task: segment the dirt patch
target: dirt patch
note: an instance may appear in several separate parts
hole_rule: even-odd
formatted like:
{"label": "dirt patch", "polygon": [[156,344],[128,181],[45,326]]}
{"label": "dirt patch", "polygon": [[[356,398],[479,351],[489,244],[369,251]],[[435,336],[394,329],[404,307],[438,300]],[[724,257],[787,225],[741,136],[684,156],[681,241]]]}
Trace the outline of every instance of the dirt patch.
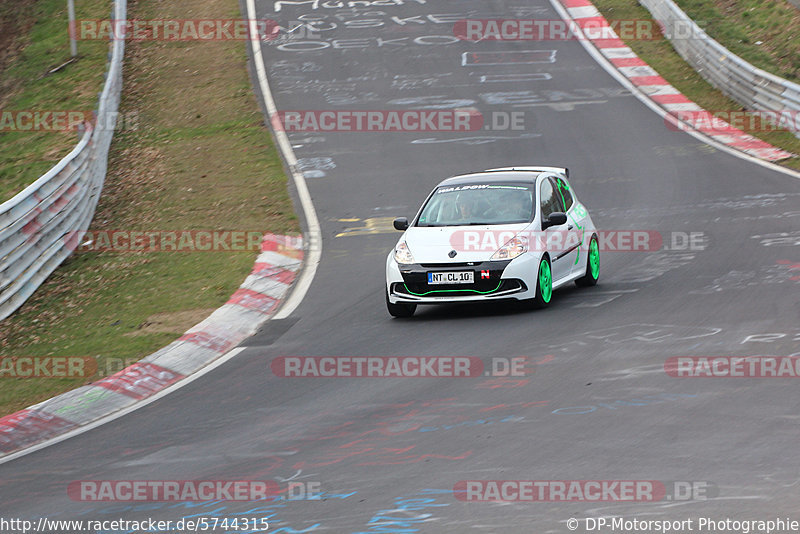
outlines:
{"label": "dirt patch", "polygon": [[139,326],[138,330],[124,334],[124,336],[134,336],[158,333],[170,333],[181,334],[206,318],[216,309],[214,307],[168,313],[159,313],[149,316],[143,324]]}

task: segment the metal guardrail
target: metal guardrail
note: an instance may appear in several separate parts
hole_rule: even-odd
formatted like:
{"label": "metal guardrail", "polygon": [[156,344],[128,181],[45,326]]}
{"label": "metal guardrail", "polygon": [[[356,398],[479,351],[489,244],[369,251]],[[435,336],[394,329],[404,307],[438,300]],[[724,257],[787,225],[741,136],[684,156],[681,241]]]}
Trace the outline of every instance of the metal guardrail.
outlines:
{"label": "metal guardrail", "polygon": [[[95,125],[89,125],[77,146],[53,168],[10,200],[0,204],[0,320],[5,319],[22,305],[57,267],[70,255],[77,245],[76,238],[89,226],[102,190],[107,168],[108,153],[116,123],[122,85],[122,66],[125,44],[124,37],[114,37],[111,46],[111,52],[104,87],[99,99]],[[126,20],[127,0],[114,0],[113,20]]]}
{"label": "metal guardrail", "polygon": [[[709,83],[746,108],[753,111],[786,112],[800,113],[800,85],[759,69],[750,64],[728,50],[712,38],[671,0],[638,0],[665,29],[681,29],[668,37],[676,51]],[[794,134],[800,138],[800,131],[795,130]]]}

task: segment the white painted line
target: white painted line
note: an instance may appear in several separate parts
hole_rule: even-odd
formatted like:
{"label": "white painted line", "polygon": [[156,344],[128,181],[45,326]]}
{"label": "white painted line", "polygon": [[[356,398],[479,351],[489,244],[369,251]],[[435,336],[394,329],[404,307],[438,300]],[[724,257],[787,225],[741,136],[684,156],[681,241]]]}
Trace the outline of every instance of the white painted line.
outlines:
{"label": "white painted line", "polygon": [[193,374],[171,385],[163,390],[128,407],[103,417],[93,422],[70,431],[66,433],[0,458],[0,465],[81,434],[124,416],[145,406],[187,385],[208,373],[237,355],[245,349],[245,347],[239,347],[234,349]]}
{"label": "white painted line", "polygon": [[548,73],[520,73],[518,74],[505,74],[481,75],[479,81],[482,83],[519,82],[534,81],[552,80],[552,75]]}
{"label": "white painted line", "polygon": [[602,54],[611,59],[624,58],[634,58],[638,57],[631,48],[627,47],[621,47],[617,48],[602,48]]}
{"label": "white painted line", "polygon": [[685,103],[667,103],[663,104],[663,107],[670,111],[704,111],[701,107],[696,104],[692,102],[687,102]]}
{"label": "white painted line", "polygon": [[[307,251],[304,260],[304,266],[299,276],[295,281],[289,296],[281,305],[278,311],[271,319],[282,319],[288,317],[297,307],[303,299],[312,282],[321,259],[322,247],[321,230],[315,209],[303,173],[298,170],[296,157],[291,144],[285,131],[273,127],[273,132],[290,169],[304,213],[308,228]],[[260,40],[250,40],[256,73],[271,124],[277,119],[277,108],[268,82]],[[247,17],[250,22],[251,35],[258,35],[255,0],[247,0]]]}
{"label": "white painted line", "polygon": [[639,66],[619,67],[618,66],[618,70],[624,75],[629,77],[634,76],[658,76],[659,74],[653,69],[649,66],[643,65],[637,65]]}
{"label": "white painted line", "polygon": [[544,63],[555,63],[557,50],[549,50],[522,50],[508,51],[486,52],[466,52],[462,53],[462,66],[481,67],[485,66],[508,65],[533,64]]}
{"label": "white painted line", "polygon": [[679,95],[683,96],[681,92],[678,89],[671,85],[666,85],[662,84],[660,85],[642,85],[638,86],[639,90],[645,95],[653,96],[660,95]]}
{"label": "white painted line", "polygon": [[600,13],[595,6],[589,5],[591,6],[583,6],[571,8],[567,8],[568,13],[575,19],[587,18],[600,16]]}
{"label": "white painted line", "polygon": [[[651,99],[628,79],[619,72],[610,62],[585,36],[579,28],[574,28],[581,46],[592,56],[599,65],[643,103],[662,118],[666,117],[668,112]],[[719,150],[751,162],[762,167],[800,179],[800,172],[761,159],[747,154],[717,141],[710,137],[696,130],[688,130],[684,132]],[[568,21],[569,15],[565,8],[560,4],[559,0],[550,0],[550,4],[563,19]],[[674,94],[672,93],[650,93],[654,94]]]}

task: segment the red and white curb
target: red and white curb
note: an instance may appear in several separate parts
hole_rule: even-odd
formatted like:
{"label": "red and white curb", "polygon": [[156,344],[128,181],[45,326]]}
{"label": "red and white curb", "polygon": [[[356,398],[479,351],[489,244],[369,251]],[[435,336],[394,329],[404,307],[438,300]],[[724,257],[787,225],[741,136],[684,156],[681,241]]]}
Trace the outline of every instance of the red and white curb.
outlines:
{"label": "red and white curb", "polygon": [[269,234],[263,238],[261,250],[252,272],[225,305],[216,310],[206,319],[193,327],[173,343],[115,374],[88,385],[80,387],[13,414],[0,418],[0,458],[51,439],[96,421],[155,395],[212,363],[251,335],[272,316],[289,290],[302,264],[304,256],[303,238]]}
{"label": "red and white curb", "polygon": [[681,120],[681,116],[696,116],[700,113],[711,115],[672,86],[620,39],[611,26],[592,3],[587,0],[554,0],[561,4],[571,19],[582,29],[591,26],[593,32],[587,32],[586,37],[617,70],[652,101],[669,112],[665,120],[674,130],[695,130],[725,145],[761,159],[774,162],[795,156],[793,154],[771,145],[730,125],[721,119],[701,121],[699,128],[691,121]]}

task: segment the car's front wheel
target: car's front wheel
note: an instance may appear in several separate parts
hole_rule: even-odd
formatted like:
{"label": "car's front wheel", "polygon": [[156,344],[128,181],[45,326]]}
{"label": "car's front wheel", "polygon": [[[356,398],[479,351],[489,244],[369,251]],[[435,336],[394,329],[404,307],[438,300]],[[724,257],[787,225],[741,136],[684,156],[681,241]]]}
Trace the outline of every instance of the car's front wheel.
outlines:
{"label": "car's front wheel", "polygon": [[398,303],[394,304],[390,302],[388,293],[387,289],[386,296],[386,303],[388,311],[392,317],[405,318],[413,316],[416,310],[416,304]]}
{"label": "car's front wheel", "polygon": [[599,277],[599,249],[598,240],[596,235],[592,235],[588,251],[586,270],[584,276],[575,280],[576,285],[583,287],[587,287],[596,285]]}
{"label": "car's front wheel", "polygon": [[544,308],[548,306],[552,297],[552,276],[549,257],[545,255],[540,261],[538,270],[535,297],[527,301],[528,306],[535,309]]}

